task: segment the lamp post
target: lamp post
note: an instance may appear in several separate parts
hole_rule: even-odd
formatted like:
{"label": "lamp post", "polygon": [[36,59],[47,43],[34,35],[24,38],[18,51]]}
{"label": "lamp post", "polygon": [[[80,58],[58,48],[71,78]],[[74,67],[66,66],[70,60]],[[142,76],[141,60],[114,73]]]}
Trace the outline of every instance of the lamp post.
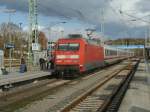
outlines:
{"label": "lamp post", "polygon": [[65,36],[64,35],[64,30],[61,30],[61,37]]}
{"label": "lamp post", "polygon": [[[9,66],[9,71],[11,71],[12,67],[12,57],[13,59],[12,54],[12,49],[10,47],[9,52],[9,57],[10,61]],[[8,28],[9,32],[11,30],[9,24],[10,22],[11,24],[11,14],[15,13],[17,11],[13,10],[8,10],[7,14],[8,13],[9,13],[9,17]],[[10,34],[9,35],[9,43],[12,44],[12,38]],[[14,49],[14,48],[13,47],[13,49]]]}
{"label": "lamp post", "polygon": [[[13,14],[17,11],[14,9],[1,9],[0,12],[8,13],[9,14],[8,17],[9,15],[8,19],[7,28],[9,38],[9,42],[10,46],[12,43],[12,39],[10,33],[10,29],[11,31],[9,24],[10,26],[11,20],[11,14]],[[9,48],[9,73],[11,71],[12,61],[12,48]]]}
{"label": "lamp post", "polygon": [[20,31],[22,28],[22,24],[24,23],[20,22],[19,25]]}
{"label": "lamp post", "polygon": [[[63,21],[62,22],[58,22],[50,25],[48,28],[49,32],[48,43],[48,51],[47,49],[48,53],[50,53],[49,57],[50,56],[52,55],[51,52],[52,54],[53,44],[54,44],[51,39],[52,31],[52,27],[53,27],[59,24],[64,24],[68,22]],[[64,31],[61,31],[61,36],[63,36]],[[56,31],[56,33],[57,33],[57,32]]]}
{"label": "lamp post", "polygon": [[[147,25],[148,27],[148,32],[146,28],[145,35],[145,39],[143,51],[144,56],[146,65],[146,71],[149,72],[150,72],[150,66],[148,61],[148,57],[150,57],[147,55],[150,55],[150,53],[148,54],[147,52],[150,52],[150,46],[150,42],[147,40],[150,40],[150,21],[143,20],[142,18],[138,18],[130,15],[127,15],[135,19],[131,20],[134,21],[139,21],[149,24]],[[148,51],[148,50],[149,50],[149,51]]]}
{"label": "lamp post", "polygon": [[[147,39],[149,37],[150,39],[150,21],[146,20],[143,19],[143,17],[141,18],[136,17],[127,13],[120,10],[120,14],[123,14],[129,17],[134,18],[130,21],[139,21],[149,24],[147,25],[149,29],[148,32]],[[148,46],[146,45],[149,43],[145,42],[147,44],[144,46]],[[144,40],[146,41],[148,39]],[[150,16],[149,14],[148,16]],[[150,45],[149,44],[149,46],[150,46]]]}
{"label": "lamp post", "polygon": [[[57,25],[62,23],[63,24],[68,23],[64,21],[60,22],[58,22],[51,25],[50,25],[48,29],[49,29],[49,35],[48,42],[52,41],[50,40],[52,32],[51,31],[52,29],[51,28]],[[64,33],[63,31],[62,35]]]}
{"label": "lamp post", "polygon": [[23,54],[22,45],[23,47],[22,43],[23,45],[22,40],[22,33],[21,32],[22,28],[22,24],[24,23],[20,22],[19,24],[20,32],[20,40],[21,44],[20,45],[20,59]]}

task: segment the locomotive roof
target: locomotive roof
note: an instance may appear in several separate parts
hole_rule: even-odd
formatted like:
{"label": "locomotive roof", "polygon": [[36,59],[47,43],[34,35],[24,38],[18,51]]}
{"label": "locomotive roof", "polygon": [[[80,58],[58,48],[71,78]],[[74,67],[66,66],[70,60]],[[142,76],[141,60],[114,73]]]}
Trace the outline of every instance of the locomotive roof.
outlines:
{"label": "locomotive roof", "polygon": [[69,33],[68,38],[76,38],[74,39],[78,38],[80,38],[84,37],[80,34],[70,34]]}
{"label": "locomotive roof", "polygon": [[100,44],[100,40],[96,39],[89,39],[85,38],[80,34],[70,34],[66,37],[68,38],[62,38],[59,40],[83,40],[88,43],[90,44],[97,45],[99,46]]}

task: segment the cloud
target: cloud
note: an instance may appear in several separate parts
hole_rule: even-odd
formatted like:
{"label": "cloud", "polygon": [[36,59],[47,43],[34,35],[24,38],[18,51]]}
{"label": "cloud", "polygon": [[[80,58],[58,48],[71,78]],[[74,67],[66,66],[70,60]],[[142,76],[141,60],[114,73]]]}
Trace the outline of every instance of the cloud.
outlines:
{"label": "cloud", "polygon": [[[41,14],[48,16],[54,16],[71,19],[72,18],[76,18],[83,21],[97,24],[98,22],[99,24],[102,19],[101,11],[103,8],[104,12],[104,15],[107,21],[114,21],[118,18],[116,14],[114,17],[114,12],[112,8],[114,8],[114,10],[118,11],[120,7],[124,10],[134,10],[136,2],[140,1],[144,1],[142,0],[38,0],[38,12]],[[28,12],[28,0],[1,0],[0,3],[1,6],[5,6],[7,8],[13,8],[17,10],[17,11]]]}
{"label": "cloud", "polygon": [[150,5],[149,7],[150,3],[150,0],[142,0],[138,2],[137,3],[136,5],[139,10],[145,13],[148,12],[150,12]]}
{"label": "cloud", "polygon": [[3,6],[9,9],[16,9],[16,11],[20,11],[27,12],[28,10],[28,2],[27,1],[29,0],[0,0],[0,6]]}
{"label": "cloud", "polygon": [[[43,15],[46,16],[53,16],[61,18],[74,19],[74,18],[84,22],[87,23],[93,24],[99,26],[102,21],[102,16],[101,12],[102,8],[104,10],[103,14],[104,14],[106,28],[105,32],[109,35],[117,36],[122,34],[119,32],[122,32],[128,29],[133,30],[133,29],[129,23],[128,20],[133,18],[129,18],[129,17],[124,15],[120,15],[119,10],[122,10],[128,13],[130,13],[131,10],[135,10],[136,12],[135,16],[145,16],[150,9],[149,7],[150,1],[148,0],[38,0],[38,12]],[[7,8],[12,8],[18,10],[16,11],[24,12],[28,12],[28,0],[1,0],[0,2],[0,6],[4,6]],[[144,27],[140,25],[143,24],[139,22],[138,24],[136,23],[134,24],[138,25],[139,28],[143,28]]]}
{"label": "cloud", "polygon": [[[54,16],[71,19],[72,18],[77,18],[77,19],[90,22],[95,23],[99,21],[100,14],[100,9],[103,8],[107,7],[108,2],[107,4],[106,0],[72,0],[38,0],[38,11],[42,14],[48,16]],[[13,8],[19,11],[26,12],[28,11],[28,0],[1,0],[0,2],[1,6],[6,6],[6,8]],[[98,21],[94,22],[93,20],[98,20]]]}

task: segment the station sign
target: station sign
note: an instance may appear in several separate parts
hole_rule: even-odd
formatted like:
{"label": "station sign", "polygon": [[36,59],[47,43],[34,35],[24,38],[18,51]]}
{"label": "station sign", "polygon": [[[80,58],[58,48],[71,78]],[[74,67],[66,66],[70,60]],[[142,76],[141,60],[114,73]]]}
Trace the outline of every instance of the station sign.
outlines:
{"label": "station sign", "polygon": [[7,43],[6,45],[5,43],[5,48],[7,49],[11,49],[16,47],[15,46],[14,43]]}
{"label": "station sign", "polygon": [[40,50],[40,46],[39,43],[32,43],[32,50],[35,51],[39,51]]}

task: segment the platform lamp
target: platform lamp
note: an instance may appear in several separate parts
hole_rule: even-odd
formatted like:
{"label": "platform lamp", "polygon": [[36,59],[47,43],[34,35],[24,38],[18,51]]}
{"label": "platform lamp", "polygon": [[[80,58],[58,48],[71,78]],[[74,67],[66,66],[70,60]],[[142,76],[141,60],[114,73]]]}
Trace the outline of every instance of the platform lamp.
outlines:
{"label": "platform lamp", "polygon": [[[50,43],[51,33],[51,28],[57,25],[62,23],[63,24],[68,23],[65,21],[61,21],[63,22],[57,22],[53,24],[50,25],[48,29],[49,29],[49,34],[48,43]],[[62,31],[61,33],[63,34]]]}
{"label": "platform lamp", "polygon": [[[52,43],[50,37],[51,39],[52,27],[53,27],[57,25],[62,23],[63,24],[68,23],[65,21],[61,21],[63,22],[57,22],[53,24],[49,25],[49,27],[47,28],[49,31],[48,44],[48,47],[52,47],[50,46],[49,45]],[[63,34],[62,31],[61,34]]]}
{"label": "platform lamp", "polygon": [[23,54],[22,45],[23,47],[22,42],[22,38],[21,40],[22,36],[22,31],[21,33],[22,28],[22,24],[24,23],[20,22],[19,24],[20,34],[20,41],[21,39],[20,43],[21,41],[20,50],[20,59]]}
{"label": "platform lamp", "polygon": [[148,24],[148,28],[146,28],[145,35],[145,39],[143,40],[145,40],[144,44],[143,53],[145,60],[145,62],[147,66],[146,71],[150,73],[150,66],[148,62],[148,58],[146,57],[148,57],[147,52],[147,48],[149,48],[150,50],[150,44],[148,44],[148,40],[150,39],[150,21],[146,21],[141,18],[137,18],[133,17],[135,18],[130,21],[140,21]]}
{"label": "platform lamp", "polygon": [[[66,21],[62,21],[60,22],[56,22],[52,24],[52,22],[47,29],[49,30],[48,44],[48,48],[47,52],[51,51],[49,52],[51,52],[53,43],[51,39],[49,38],[51,38],[52,28],[53,27],[59,24],[63,24],[68,23]],[[61,37],[63,35],[64,31],[61,31]]]}
{"label": "platform lamp", "polygon": [[[17,11],[14,9],[0,9],[0,12],[8,13],[9,15],[8,20],[7,27],[9,34],[8,32],[9,36],[9,44],[11,47],[12,43],[12,39],[9,33],[10,33],[10,29],[9,25],[11,22],[11,14],[13,14]],[[9,48],[9,73],[11,71],[12,63],[12,50],[13,46],[12,48]]]}

